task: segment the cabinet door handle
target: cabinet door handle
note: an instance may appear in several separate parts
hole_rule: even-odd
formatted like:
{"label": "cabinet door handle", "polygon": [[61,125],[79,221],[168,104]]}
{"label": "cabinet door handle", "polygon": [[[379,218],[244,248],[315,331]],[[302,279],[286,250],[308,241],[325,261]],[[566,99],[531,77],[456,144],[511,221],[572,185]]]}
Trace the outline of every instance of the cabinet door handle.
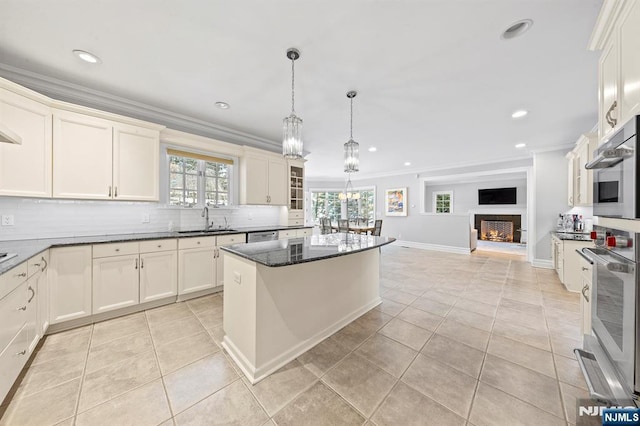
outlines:
{"label": "cabinet door handle", "polygon": [[138,260],[136,257],[135,262],[135,268],[137,271],[138,267]]}
{"label": "cabinet door handle", "polygon": [[28,298],[28,303],[32,303],[31,302],[35,296],[35,290],[30,286],[29,285],[28,289],[31,293],[31,295],[29,299]]}
{"label": "cabinet door handle", "polygon": [[573,203],[573,196],[570,196],[569,198],[569,202],[572,203]]}
{"label": "cabinet door handle", "polygon": [[590,268],[585,267],[581,267],[582,271],[586,271]]}
{"label": "cabinet door handle", "polygon": [[27,307],[26,305],[24,306],[16,309],[19,311],[26,311]]}
{"label": "cabinet door handle", "polygon": [[142,257],[140,260],[140,267],[141,269],[144,268],[144,260]]}
{"label": "cabinet door handle", "polygon": [[117,197],[118,195],[118,187],[116,186],[114,190],[114,197]]}
{"label": "cabinet door handle", "polygon": [[47,269],[48,265],[48,263],[44,257],[42,257],[42,261],[44,264],[44,265],[41,270],[43,271]]}
{"label": "cabinet door handle", "polygon": [[17,274],[14,276],[19,277],[26,277],[27,274],[23,272],[23,273]]}
{"label": "cabinet door handle", "polygon": [[617,123],[617,119],[612,117],[612,113],[617,107],[617,101],[614,101],[611,106],[607,112],[605,116],[605,119],[609,125],[613,128],[615,127]]}
{"label": "cabinet door handle", "polygon": [[16,353],[15,355],[25,355],[27,351],[25,350],[27,349],[25,349],[21,351]]}
{"label": "cabinet door handle", "polygon": [[112,195],[112,188],[113,187],[109,186],[108,195],[110,198]]}
{"label": "cabinet door handle", "polygon": [[585,285],[582,289],[582,294],[586,301],[589,302],[589,298],[585,292],[589,290],[589,286],[587,285]]}

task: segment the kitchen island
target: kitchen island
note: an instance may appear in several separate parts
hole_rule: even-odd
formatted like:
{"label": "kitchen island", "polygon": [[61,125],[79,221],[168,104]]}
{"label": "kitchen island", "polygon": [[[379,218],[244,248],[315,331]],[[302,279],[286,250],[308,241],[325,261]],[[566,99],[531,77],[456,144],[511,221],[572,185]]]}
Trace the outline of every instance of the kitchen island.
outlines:
{"label": "kitchen island", "polygon": [[254,243],[224,247],[224,333],[223,346],[252,383],[256,383],[368,311],[380,303],[379,284],[380,247],[393,242],[393,238],[348,234],[327,234],[302,238]]}

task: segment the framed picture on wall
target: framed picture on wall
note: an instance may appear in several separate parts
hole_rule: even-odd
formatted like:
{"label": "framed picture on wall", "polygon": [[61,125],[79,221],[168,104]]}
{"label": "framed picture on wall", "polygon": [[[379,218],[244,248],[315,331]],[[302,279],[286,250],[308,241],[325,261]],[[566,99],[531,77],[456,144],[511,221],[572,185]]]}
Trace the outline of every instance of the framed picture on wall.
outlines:
{"label": "framed picture on wall", "polygon": [[407,188],[397,188],[395,189],[387,189],[385,192],[385,216],[407,216]]}

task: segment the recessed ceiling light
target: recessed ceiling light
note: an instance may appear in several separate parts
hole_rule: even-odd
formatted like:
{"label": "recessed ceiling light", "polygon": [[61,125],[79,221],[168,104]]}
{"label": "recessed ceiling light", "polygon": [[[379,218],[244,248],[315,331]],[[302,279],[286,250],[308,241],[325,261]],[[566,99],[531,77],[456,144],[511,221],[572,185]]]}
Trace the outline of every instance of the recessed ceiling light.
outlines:
{"label": "recessed ceiling light", "polygon": [[509,26],[501,35],[501,39],[506,40],[512,39],[518,37],[522,35],[530,29],[534,22],[530,19],[525,19],[516,22]]}
{"label": "recessed ceiling light", "polygon": [[88,52],[81,50],[73,50],[72,52],[83,61],[93,64],[97,64],[103,62],[97,56],[89,52]]}
{"label": "recessed ceiling light", "polygon": [[230,105],[228,103],[219,101],[215,103],[215,106],[221,109],[229,109],[230,107]]}
{"label": "recessed ceiling light", "polygon": [[405,162],[404,164],[405,166],[409,166],[412,164],[409,162]]}
{"label": "recessed ceiling light", "polygon": [[521,118],[527,115],[529,111],[525,110],[518,110],[514,112],[511,114],[512,118]]}
{"label": "recessed ceiling light", "polygon": [[519,143],[514,146],[517,148],[523,148],[527,145],[524,143]]}
{"label": "recessed ceiling light", "polygon": [[370,152],[376,152],[377,150],[377,148],[375,147],[371,147],[367,150]]}

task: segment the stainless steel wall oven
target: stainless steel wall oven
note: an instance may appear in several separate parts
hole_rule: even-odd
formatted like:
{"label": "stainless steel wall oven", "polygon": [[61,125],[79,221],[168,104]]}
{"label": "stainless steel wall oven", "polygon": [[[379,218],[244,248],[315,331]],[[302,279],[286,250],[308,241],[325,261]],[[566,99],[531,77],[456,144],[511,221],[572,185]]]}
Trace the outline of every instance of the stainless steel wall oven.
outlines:
{"label": "stainless steel wall oven", "polygon": [[595,152],[595,159],[587,164],[586,169],[594,169],[593,207],[593,216],[618,217],[616,218],[636,219],[640,218],[640,199],[639,194],[640,186],[637,182],[640,158],[637,148],[637,130],[640,125],[640,116],[636,116],[631,120]]}
{"label": "stainless steel wall oven", "polygon": [[586,355],[584,351],[577,350],[578,359],[592,394],[600,399],[615,401],[640,394],[640,362],[637,349],[640,339],[638,291],[638,261],[640,257],[638,251],[639,234],[614,229],[595,226],[593,235],[595,239],[595,248],[583,248],[584,255],[593,262],[593,285],[591,295],[591,326],[595,339],[589,340],[589,336],[585,336],[585,348],[592,353]]}

